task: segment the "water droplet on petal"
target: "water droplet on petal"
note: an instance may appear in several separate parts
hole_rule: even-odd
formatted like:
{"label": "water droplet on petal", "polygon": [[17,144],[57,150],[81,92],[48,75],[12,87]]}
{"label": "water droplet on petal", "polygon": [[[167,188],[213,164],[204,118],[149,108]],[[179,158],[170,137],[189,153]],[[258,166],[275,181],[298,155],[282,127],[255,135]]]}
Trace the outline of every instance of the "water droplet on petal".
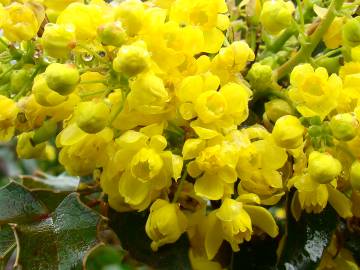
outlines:
{"label": "water droplet on petal", "polygon": [[82,57],[82,58],[85,62],[89,62],[93,60],[93,55],[88,53],[83,53],[81,57]]}

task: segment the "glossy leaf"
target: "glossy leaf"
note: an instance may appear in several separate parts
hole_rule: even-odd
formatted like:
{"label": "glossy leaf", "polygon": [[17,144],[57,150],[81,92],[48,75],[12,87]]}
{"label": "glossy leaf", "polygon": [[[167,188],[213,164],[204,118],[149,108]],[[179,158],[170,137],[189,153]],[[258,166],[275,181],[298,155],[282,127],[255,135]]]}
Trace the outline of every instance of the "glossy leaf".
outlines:
{"label": "glossy leaf", "polygon": [[309,270],[316,269],[319,264],[324,251],[330,243],[333,234],[338,224],[338,220],[336,212],[329,204],[320,214],[312,214],[302,213],[300,220],[298,222],[294,219],[289,209],[287,216],[287,233],[280,257],[277,269],[281,270],[284,269]]}
{"label": "glossy leaf", "polygon": [[48,211],[44,204],[36,198],[34,196],[29,190],[19,184],[15,182],[10,182],[9,184],[0,189],[0,203],[1,207],[0,216],[0,224],[13,223],[23,223],[41,219],[43,216],[48,214]]}
{"label": "glossy leaf", "polygon": [[20,177],[23,185],[31,189],[39,188],[43,189],[47,189],[58,192],[62,192],[67,191],[69,192],[76,191],[80,181],[80,178],[66,175],[55,176],[41,172],[34,176],[32,175],[25,175]]}
{"label": "glossy leaf", "polygon": [[0,260],[2,260],[7,257],[8,254],[15,248],[16,244],[16,242],[13,230],[12,229],[9,225],[3,225],[0,230]]}
{"label": "glossy leaf", "polygon": [[17,265],[26,270],[78,269],[82,269],[82,259],[93,247],[99,244],[97,237],[98,227],[101,223],[102,217],[98,214],[80,202],[77,193],[72,193],[64,199],[54,212],[47,217],[37,222],[30,224],[18,224],[14,227],[17,237],[17,243],[20,250],[17,260]]}
{"label": "glossy leaf", "polygon": [[158,270],[166,270],[170,269],[185,270],[190,270],[191,268],[188,253],[189,242],[185,234],[175,243],[166,245],[160,248],[157,252],[153,252],[150,247],[151,241],[146,234],[145,229],[145,225],[147,218],[147,214],[143,212],[139,213],[137,212],[119,213],[112,209],[110,209],[109,216],[109,225],[115,232],[119,238],[123,248],[128,251],[131,257]]}

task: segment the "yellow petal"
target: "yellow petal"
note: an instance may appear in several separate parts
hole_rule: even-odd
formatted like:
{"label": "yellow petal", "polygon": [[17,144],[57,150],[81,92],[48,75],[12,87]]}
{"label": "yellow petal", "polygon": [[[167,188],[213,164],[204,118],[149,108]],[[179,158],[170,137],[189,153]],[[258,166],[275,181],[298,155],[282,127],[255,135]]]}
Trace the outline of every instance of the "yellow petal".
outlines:
{"label": "yellow petal", "polygon": [[59,142],[62,146],[71,145],[75,144],[86,136],[87,136],[87,133],[83,131],[75,124],[72,124],[68,126],[57,136],[60,136]]}
{"label": "yellow petal", "polygon": [[248,204],[260,204],[260,200],[259,196],[253,193],[246,193],[248,194],[243,194],[239,195],[237,199],[235,200]]}
{"label": "yellow petal", "polygon": [[212,29],[204,31],[204,38],[205,42],[204,49],[203,51],[209,53],[217,53],[220,49],[223,43],[225,38],[224,34],[220,30],[216,28],[212,28]]}
{"label": "yellow petal", "polygon": [[351,201],[346,197],[346,195],[329,185],[327,185],[328,193],[329,191],[329,196],[328,200],[331,205],[343,219],[344,218],[352,217],[351,207],[352,207]]}
{"label": "yellow petal", "polygon": [[204,174],[204,175],[196,180],[194,187],[195,193],[200,196],[203,196],[211,200],[220,200],[224,193],[224,186],[221,180],[215,175],[207,173]]}
{"label": "yellow petal", "polygon": [[221,233],[222,231],[221,223],[220,222],[215,215],[215,213],[213,213],[208,216],[207,231],[205,237],[205,248],[208,259],[211,260],[213,259],[220,247],[223,241],[223,237]]}
{"label": "yellow petal", "polygon": [[251,219],[253,225],[259,228],[265,232],[272,237],[276,237],[279,233],[279,229],[273,217],[269,211],[264,208],[259,206],[245,205],[243,205],[245,211],[250,215]]}

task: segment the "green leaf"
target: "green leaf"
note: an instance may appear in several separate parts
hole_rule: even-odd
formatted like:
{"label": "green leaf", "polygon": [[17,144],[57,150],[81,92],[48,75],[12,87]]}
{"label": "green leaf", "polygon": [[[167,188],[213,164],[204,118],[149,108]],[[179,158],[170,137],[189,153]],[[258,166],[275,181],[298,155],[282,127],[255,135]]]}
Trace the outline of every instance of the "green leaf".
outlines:
{"label": "green leaf", "polygon": [[46,206],[49,211],[49,212],[53,212],[64,199],[65,197],[69,195],[69,192],[55,192],[50,190],[44,189],[35,189],[37,190],[32,190],[31,193]]}
{"label": "green leaf", "polygon": [[94,250],[89,255],[87,258],[86,263],[86,269],[89,270],[102,270],[109,269],[111,266],[111,269],[124,270],[130,270],[131,268],[125,264],[123,262],[124,255],[124,251],[121,250],[117,248],[109,246],[100,246]]}
{"label": "green leaf", "polygon": [[44,189],[49,189],[58,192],[68,191],[69,192],[76,191],[80,181],[80,177],[74,177],[62,174],[63,175],[55,176],[41,172],[35,176],[29,175],[21,176],[22,184],[27,187],[31,189],[35,189],[39,188]]}
{"label": "green leaf", "polygon": [[97,237],[98,228],[103,220],[101,216],[80,202],[78,195],[76,193],[72,193],[65,198],[52,214],[45,218],[37,222],[30,224],[18,224],[14,226],[19,252],[16,264],[24,270],[80,269],[82,269],[82,258],[95,246],[99,244]]}
{"label": "green leaf", "polygon": [[16,246],[16,242],[13,230],[12,229],[9,225],[3,225],[0,230],[0,261],[4,259]]}
{"label": "green leaf", "polygon": [[0,189],[0,203],[1,207],[0,216],[0,224],[13,223],[22,223],[40,219],[44,216],[48,214],[48,210],[46,208],[43,203],[36,199],[30,191],[16,182],[10,182],[9,184]]}
{"label": "green leaf", "polygon": [[278,268],[279,270],[286,269],[307,270],[316,269],[319,264],[324,251],[329,244],[339,221],[335,210],[329,205],[319,214],[312,214],[302,213],[300,220],[297,223],[288,209],[287,216],[287,233],[281,255],[279,259]]}
{"label": "green leaf", "polygon": [[240,251],[235,253],[234,252],[231,270],[243,269],[260,270],[266,270],[275,269],[277,257],[276,254],[276,249],[278,245],[278,240],[267,236],[264,238],[255,238],[251,239],[251,242],[246,242],[240,245]]}
{"label": "green leaf", "polygon": [[119,213],[112,209],[109,209],[109,225],[115,232],[119,238],[123,248],[128,251],[131,257],[158,270],[166,270],[170,269],[185,270],[191,269],[190,262],[188,256],[189,241],[185,233],[175,244],[168,244],[160,248],[157,252],[153,252],[150,247],[151,241],[146,234],[145,230],[145,226],[147,218],[147,214],[143,212],[139,213],[135,212]]}

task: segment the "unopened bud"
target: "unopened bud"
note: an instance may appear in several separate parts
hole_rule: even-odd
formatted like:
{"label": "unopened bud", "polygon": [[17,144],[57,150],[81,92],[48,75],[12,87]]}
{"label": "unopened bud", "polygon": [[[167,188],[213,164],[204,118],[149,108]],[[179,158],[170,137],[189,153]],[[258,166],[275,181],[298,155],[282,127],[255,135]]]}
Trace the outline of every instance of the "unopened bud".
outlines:
{"label": "unopened bud", "polygon": [[47,68],[45,72],[45,76],[47,84],[51,89],[62,95],[66,95],[72,92],[78,83],[80,79],[79,71],[73,66],[68,64],[52,63]]}
{"label": "unopened bud", "polygon": [[109,107],[103,102],[88,101],[82,102],[78,104],[77,108],[75,110],[75,117],[77,125],[84,131],[88,133],[95,133],[99,132],[105,128],[108,122],[110,111]]}
{"label": "unopened bud", "polygon": [[341,173],[342,167],[340,162],[329,154],[327,153],[321,153],[313,150],[309,156],[308,167],[308,171],[312,179],[317,182],[321,184],[327,184],[333,180]]}
{"label": "unopened bud", "polygon": [[340,114],[336,115],[331,119],[330,124],[331,131],[334,137],[339,140],[344,141],[348,141],[352,139],[357,135],[358,131],[359,124],[355,116],[349,113],[343,113],[345,114]]}

